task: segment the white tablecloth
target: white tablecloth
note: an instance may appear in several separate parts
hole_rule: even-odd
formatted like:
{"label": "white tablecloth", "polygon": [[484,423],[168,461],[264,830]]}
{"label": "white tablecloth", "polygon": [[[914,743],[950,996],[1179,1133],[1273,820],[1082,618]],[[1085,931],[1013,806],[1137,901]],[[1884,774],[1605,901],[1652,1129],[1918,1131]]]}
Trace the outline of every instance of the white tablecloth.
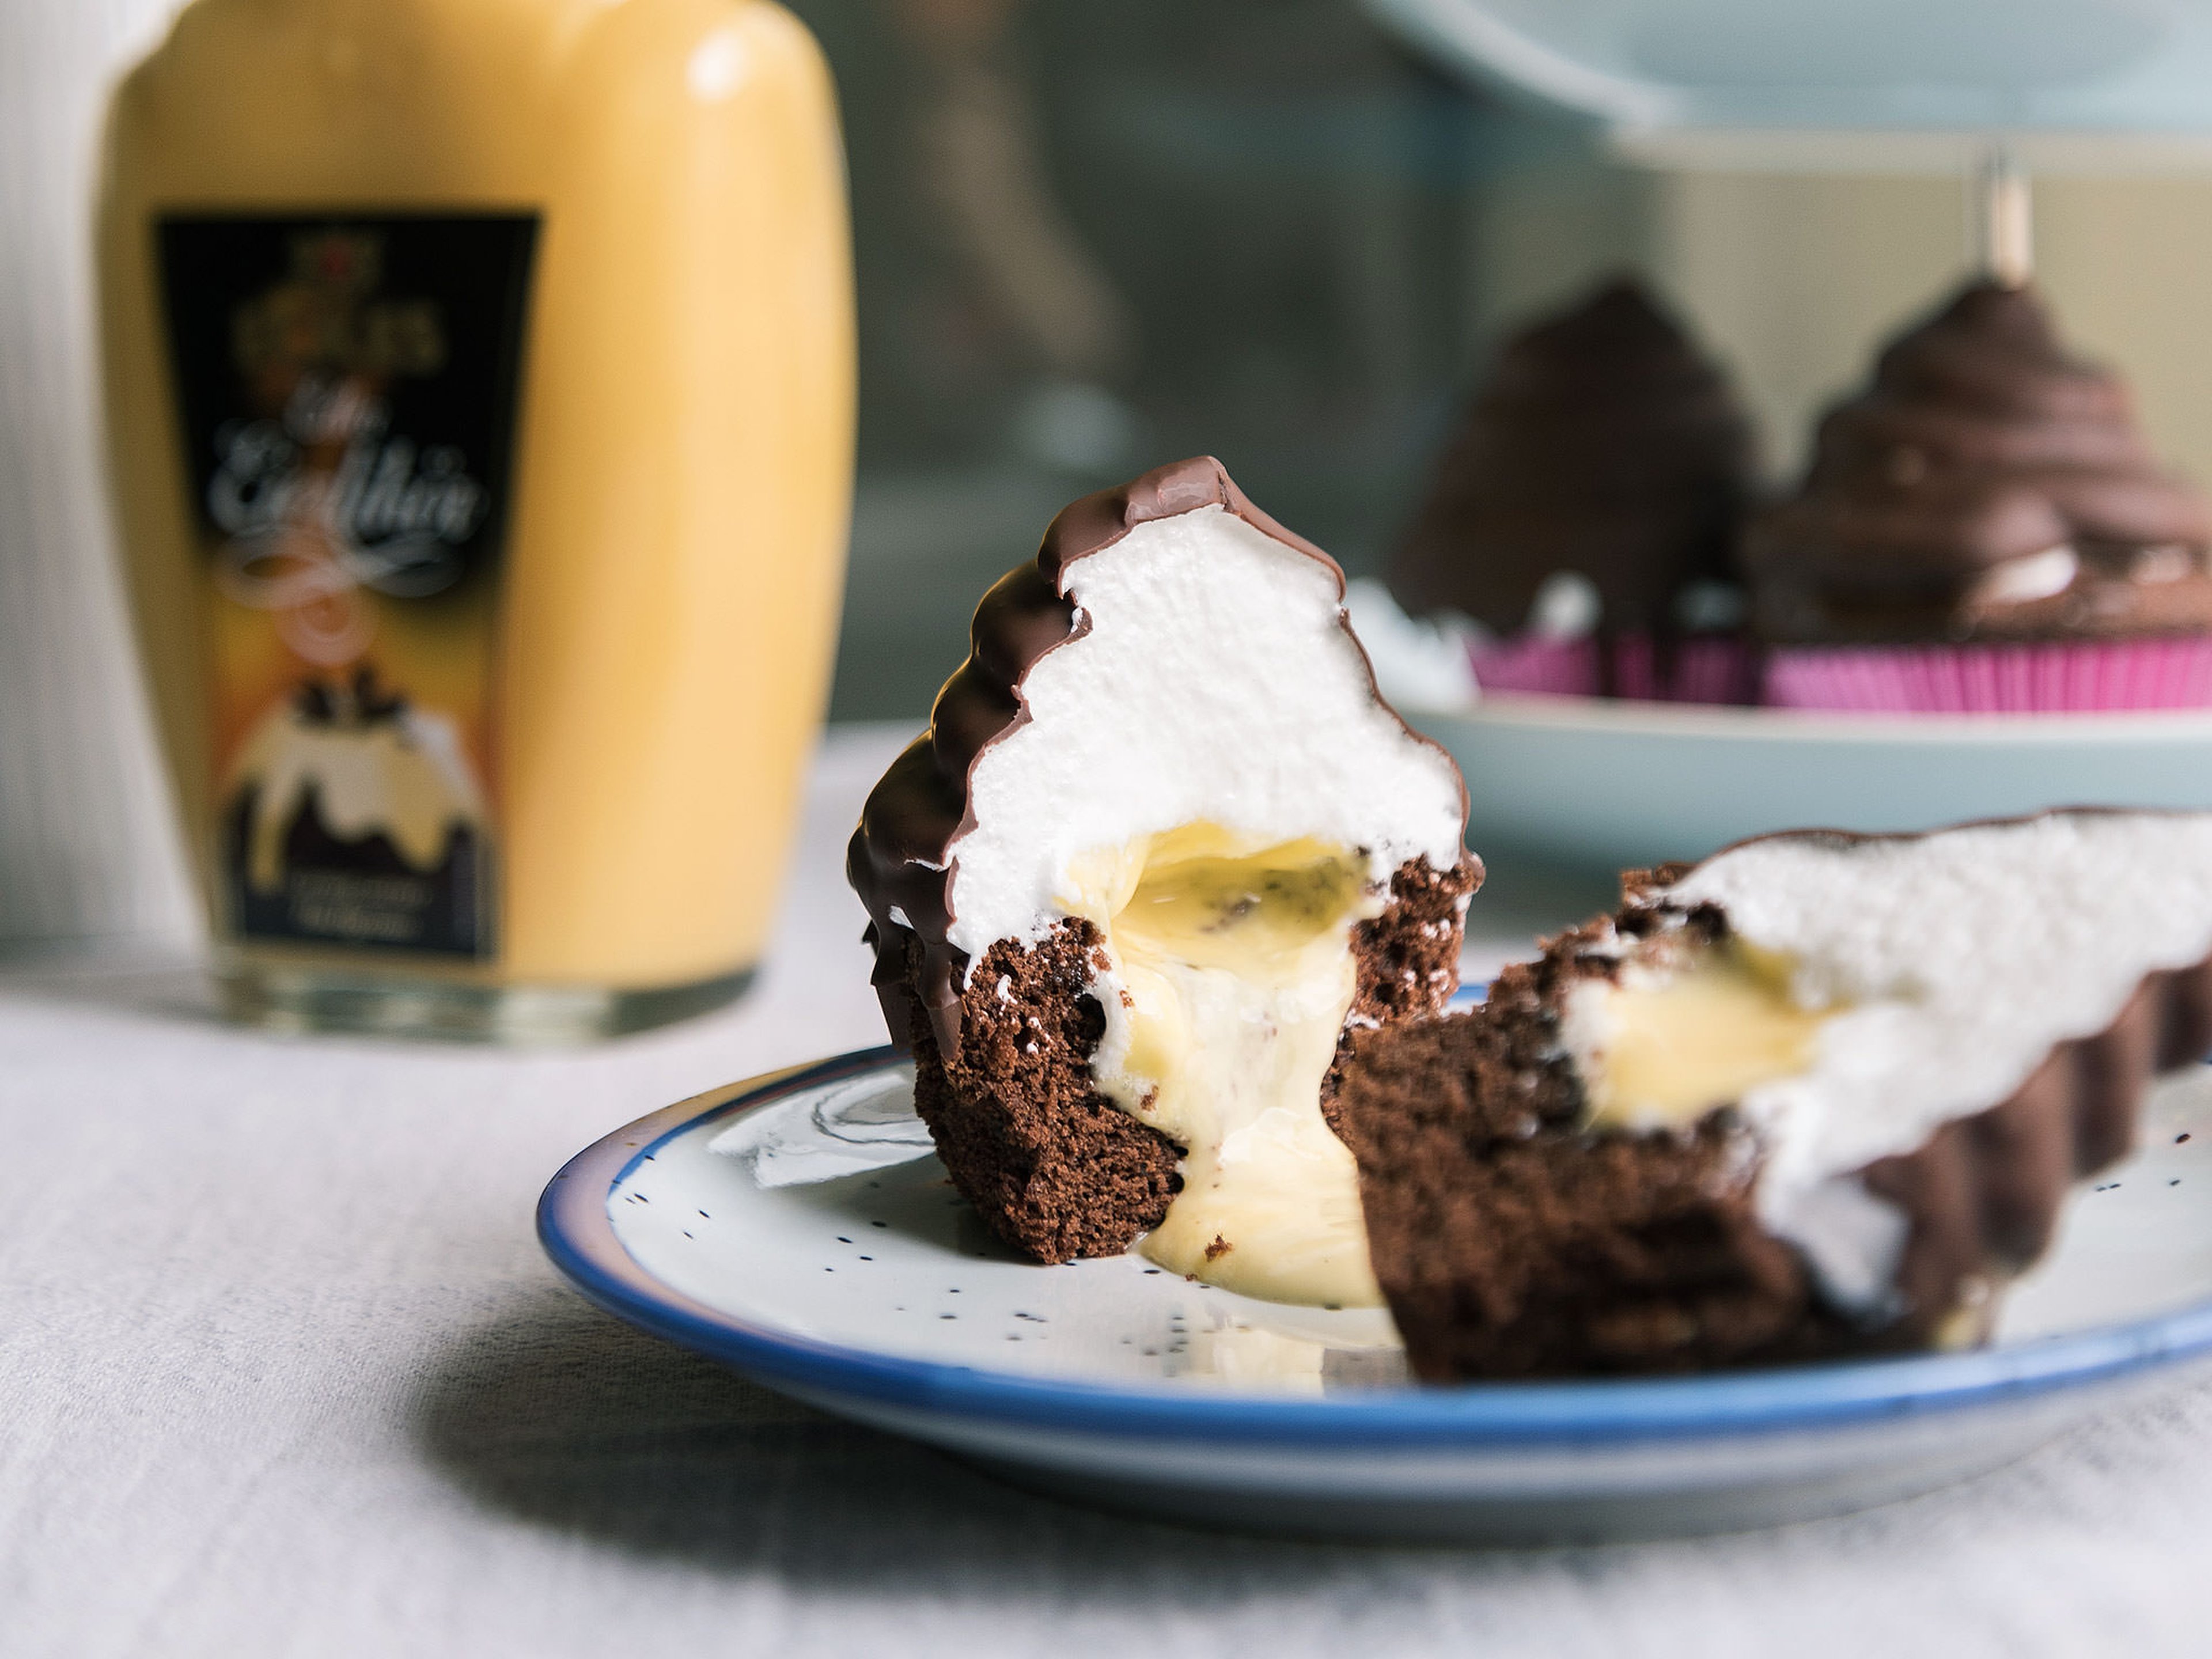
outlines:
{"label": "white tablecloth", "polygon": [[580,1053],[532,1055],[258,1036],[220,1026],[188,970],[52,965],[0,972],[0,1132],[12,1178],[0,1218],[0,1656],[760,1654],[1297,1656],[1414,1654],[1570,1656],[2200,1654],[2212,1650],[2212,1390],[2188,1388],[2106,1419],[2002,1474],[1948,1493],[1847,1519],[1753,1535],[1613,1549],[1488,1553],[1297,1546],[1135,1524],[1020,1495],[931,1453],[794,1407],[596,1313],[559,1285],[532,1237],[532,1204],[545,1178],[574,1150],[633,1116],[733,1077],[880,1039],[841,852],[861,795],[896,741],[879,729],[834,736],[817,769],[798,872],[776,951],[751,1000],[726,1015]]}

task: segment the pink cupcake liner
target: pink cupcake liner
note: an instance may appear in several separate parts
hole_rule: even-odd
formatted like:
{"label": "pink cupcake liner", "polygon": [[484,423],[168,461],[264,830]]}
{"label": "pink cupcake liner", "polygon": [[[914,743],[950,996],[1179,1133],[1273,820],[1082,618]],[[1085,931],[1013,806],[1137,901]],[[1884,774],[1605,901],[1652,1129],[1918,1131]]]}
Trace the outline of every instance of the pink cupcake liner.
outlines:
{"label": "pink cupcake liner", "polygon": [[1597,641],[1589,637],[1565,640],[1520,635],[1470,647],[1469,657],[1478,684],[1483,691],[1530,695],[1593,696],[1600,694],[1601,678]]}
{"label": "pink cupcake liner", "polygon": [[1929,646],[1778,648],[1769,653],[1762,701],[1772,707],[1829,711],[1942,714],[2091,712],[2212,708],[2212,635],[2154,639]]}
{"label": "pink cupcake liner", "polygon": [[[1742,641],[1720,635],[1696,635],[1675,643],[1662,671],[1660,648],[1650,635],[1621,635],[1609,642],[1613,696],[1633,700],[1695,703],[1742,704],[1754,702],[1759,682],[1754,656]],[[1599,696],[1605,695],[1601,641],[1592,637],[1561,640],[1522,635],[1470,648],[1470,658],[1478,683],[1485,691],[1521,695]]]}
{"label": "pink cupcake liner", "polygon": [[1692,635],[1675,642],[1662,672],[1661,652],[1650,635],[1625,635],[1614,641],[1613,656],[1614,695],[1626,699],[1699,704],[1749,704],[1756,700],[1759,681],[1754,654],[1745,641],[1721,635]]}

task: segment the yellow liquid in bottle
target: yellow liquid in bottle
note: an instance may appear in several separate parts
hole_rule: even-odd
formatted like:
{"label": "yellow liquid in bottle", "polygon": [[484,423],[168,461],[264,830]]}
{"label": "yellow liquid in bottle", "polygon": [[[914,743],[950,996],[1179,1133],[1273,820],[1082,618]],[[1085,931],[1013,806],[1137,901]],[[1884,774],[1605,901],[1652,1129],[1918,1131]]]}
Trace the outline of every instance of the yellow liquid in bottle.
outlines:
{"label": "yellow liquid in bottle", "polygon": [[[848,514],[853,416],[852,304],[841,155],[830,81],[811,36],[766,0],[198,0],[114,94],[99,223],[110,447],[134,608],[161,732],[226,974],[247,1012],[299,1021],[491,1030],[640,1024],[610,1008],[624,997],[673,1012],[750,969],[764,945],[828,687]],[[391,291],[345,316],[362,360],[440,362],[457,325],[405,299],[401,227],[386,249],[374,224],[448,215],[534,221],[496,574],[441,612],[349,590],[328,603],[374,633],[375,671],[441,717],[349,746],[283,700],[325,669],[343,687],[346,643],[309,642],[310,661],[215,568],[191,419],[179,414],[178,300],[162,225],[174,218],[328,220],[337,242],[292,230],[293,285],[256,300],[282,352],[284,319],[368,272]],[[377,939],[378,878],[331,877],[328,892],[292,891],[279,937],[240,923],[236,892],[258,894],[283,838],[269,814],[307,798],[343,832],[345,800],[388,787],[415,804],[398,847],[466,821],[489,839],[483,933],[461,949],[409,950],[404,915]],[[310,535],[251,567],[293,577],[339,568]],[[240,777],[257,784],[261,819],[244,832],[229,822]],[[228,350],[242,364],[259,336],[235,307]]]}

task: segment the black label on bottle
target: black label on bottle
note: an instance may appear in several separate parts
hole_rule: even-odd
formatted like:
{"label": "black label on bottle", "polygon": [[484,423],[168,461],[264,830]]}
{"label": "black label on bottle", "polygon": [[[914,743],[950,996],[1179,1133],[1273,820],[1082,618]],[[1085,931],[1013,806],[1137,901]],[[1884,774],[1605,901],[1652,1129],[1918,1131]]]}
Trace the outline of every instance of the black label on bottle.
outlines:
{"label": "black label on bottle", "polygon": [[216,803],[215,858],[225,919],[236,936],[485,957],[495,953],[495,638],[524,329],[538,221],[533,215],[171,215],[156,222],[157,246],[187,476],[207,573],[204,633]]}

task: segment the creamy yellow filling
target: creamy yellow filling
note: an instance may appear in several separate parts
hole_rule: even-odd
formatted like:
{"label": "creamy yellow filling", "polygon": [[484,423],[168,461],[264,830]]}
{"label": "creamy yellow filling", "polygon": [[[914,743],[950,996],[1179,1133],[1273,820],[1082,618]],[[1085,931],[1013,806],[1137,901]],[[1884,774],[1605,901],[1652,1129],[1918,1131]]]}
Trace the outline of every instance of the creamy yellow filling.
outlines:
{"label": "creamy yellow filling", "polygon": [[1733,940],[1669,963],[1633,963],[1615,984],[1595,981],[1577,989],[1569,1012],[1567,1036],[1583,1082],[1589,1118],[1595,1125],[1636,1129],[1686,1127],[1715,1108],[1733,1103],[1759,1085],[1800,1074],[1813,1065],[1820,1029],[1836,1010],[1802,1007],[1791,993],[1791,963]]}
{"label": "creamy yellow filling", "polygon": [[1186,1148],[1182,1190],[1139,1249],[1164,1267],[1258,1297],[1324,1305],[1374,1305],[1381,1300],[1369,1261],[1354,1160],[1322,1118],[1318,1095],[1357,988],[1350,928],[1381,908],[1356,854],[1309,838],[1269,844],[1201,822],[1076,860],[1061,903],[1100,927],[1113,967],[1103,995],[1109,1026],[1093,1066],[1102,1092]]}

